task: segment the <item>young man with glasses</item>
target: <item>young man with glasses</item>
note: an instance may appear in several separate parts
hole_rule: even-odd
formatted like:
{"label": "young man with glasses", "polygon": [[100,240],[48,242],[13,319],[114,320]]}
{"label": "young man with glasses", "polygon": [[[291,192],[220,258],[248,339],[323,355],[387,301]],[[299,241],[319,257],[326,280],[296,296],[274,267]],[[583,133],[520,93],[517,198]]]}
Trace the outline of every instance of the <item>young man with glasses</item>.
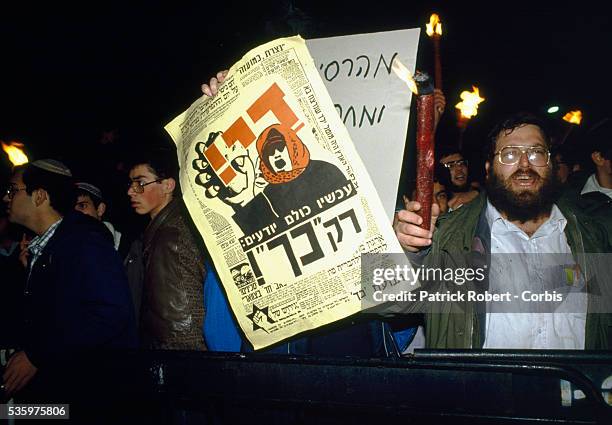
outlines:
{"label": "young man with glasses", "polygon": [[[129,173],[130,180],[127,189],[131,205],[137,214],[149,216],[151,220],[145,229],[140,253],[138,243],[130,250],[126,263],[139,320],[140,343],[144,348],[163,349],[206,350],[202,330],[204,317],[203,298],[203,286],[205,272],[203,247],[199,245],[192,224],[177,187],[178,169],[175,155],[168,150],[156,150],[135,161]],[[141,270],[143,275],[140,282],[138,276]]]}
{"label": "young man with glasses", "polygon": [[[587,262],[593,260],[583,254],[611,252],[610,242],[603,228],[569,204],[558,202],[558,192],[549,151],[550,139],[543,124],[537,117],[527,114],[516,114],[499,123],[490,134],[490,147],[486,168],[487,174],[486,191],[475,200],[454,213],[443,216],[435,223],[439,212],[436,205],[432,206],[432,230],[424,230],[419,227],[420,217],[415,213],[421,207],[414,201],[405,210],[398,213],[399,220],[395,227],[397,237],[406,251],[422,253],[412,258],[430,267],[474,268],[479,257],[487,267],[487,278],[483,283],[485,290],[500,294],[509,290],[518,295],[528,291],[539,293],[544,287],[571,291],[577,289],[563,301],[574,303],[568,313],[548,310],[523,312],[491,310],[492,303],[478,303],[468,299],[447,302],[443,307],[430,305],[426,315],[427,331],[427,346],[431,348],[505,348],[528,349],[610,349],[612,345],[612,314],[591,314],[590,291],[588,308],[584,290]],[[577,259],[575,266],[553,263],[544,265],[537,254],[566,254]],[[451,280],[446,282],[434,282],[439,288],[455,290],[461,284]],[[600,274],[600,285],[608,285],[609,276],[603,279]],[[534,303],[533,308],[543,308],[543,304]]]}
{"label": "young man with glasses", "polygon": [[450,196],[448,203],[449,210],[452,211],[473,200],[478,196],[478,191],[472,188],[469,181],[469,175],[468,162],[460,151],[454,148],[443,148],[441,152],[437,174],[440,175],[441,183],[445,185]]}

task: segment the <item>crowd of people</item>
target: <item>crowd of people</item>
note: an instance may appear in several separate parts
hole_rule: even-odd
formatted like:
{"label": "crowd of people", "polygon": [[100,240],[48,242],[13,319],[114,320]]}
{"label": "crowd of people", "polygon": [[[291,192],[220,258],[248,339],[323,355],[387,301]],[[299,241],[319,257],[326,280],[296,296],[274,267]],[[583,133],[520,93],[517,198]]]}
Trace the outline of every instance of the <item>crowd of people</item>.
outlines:
{"label": "crowd of people", "polygon": [[[78,179],[65,164],[54,159],[37,160],[14,168],[3,197],[6,208],[0,216],[0,259],[2,263],[2,326],[0,346],[7,358],[1,378],[4,399],[47,400],[51,392],[57,399],[57,384],[78,361],[94,351],[135,349],[252,351],[238,330],[203,243],[190,218],[180,194],[177,159],[172,151],[150,150],[131,162],[126,193],[134,213],[150,218],[141,236],[131,241],[106,219],[107,199],[95,184]],[[406,197],[393,222],[397,238],[412,263],[440,267],[470,267],[465,253],[498,254],[565,253],[580,258],[582,254],[612,252],[612,123],[594,129],[581,147],[588,150],[589,162],[575,163],[576,156],[554,140],[545,123],[535,115],[520,112],[501,121],[491,130],[485,164],[486,178],[483,186],[470,179],[468,162],[462,152],[451,147],[438,149],[431,229],[422,229],[418,212],[422,206]],[[473,302],[450,302],[440,311],[384,317],[354,316],[277,346],[266,352],[331,356],[400,356],[418,347],[441,348],[612,349],[612,312],[591,311],[589,303],[571,314],[548,312],[513,313],[482,310]],[[488,288],[502,289],[506,285],[529,289],[534,283],[528,256],[500,269],[490,269]],[[215,96],[226,75],[222,72],[201,88],[206,95]],[[586,265],[580,263],[573,276],[576,282],[587,283]],[[437,122],[444,109],[444,96],[437,92]],[[15,226],[22,226],[34,236],[30,241]]]}

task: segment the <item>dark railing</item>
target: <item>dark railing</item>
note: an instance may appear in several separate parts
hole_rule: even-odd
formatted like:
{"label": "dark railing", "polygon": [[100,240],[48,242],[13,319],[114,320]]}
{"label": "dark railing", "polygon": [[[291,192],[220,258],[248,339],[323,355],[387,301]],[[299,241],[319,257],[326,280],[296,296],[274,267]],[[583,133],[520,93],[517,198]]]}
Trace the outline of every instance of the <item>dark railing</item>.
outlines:
{"label": "dark railing", "polygon": [[[428,351],[422,350],[409,357],[389,359],[367,358],[325,358],[232,353],[159,351],[108,354],[87,363],[85,370],[98,370],[85,378],[90,382],[112,377],[110,385],[79,391],[84,413],[93,408],[101,423],[186,424],[316,424],[465,423],[474,424],[539,423],[612,424],[612,353],[560,351]],[[101,420],[105,405],[112,420]]]}
{"label": "dark railing", "polygon": [[155,352],[147,355],[153,392],[152,396],[168,406],[170,416],[179,412],[185,417],[202,415],[207,423],[312,423],[397,423],[503,423],[548,422],[612,424],[611,393],[601,394],[604,380],[612,375],[612,355],[593,352],[469,351],[418,351],[412,357],[398,359],[362,359],[350,358],[334,359],[248,354]]}

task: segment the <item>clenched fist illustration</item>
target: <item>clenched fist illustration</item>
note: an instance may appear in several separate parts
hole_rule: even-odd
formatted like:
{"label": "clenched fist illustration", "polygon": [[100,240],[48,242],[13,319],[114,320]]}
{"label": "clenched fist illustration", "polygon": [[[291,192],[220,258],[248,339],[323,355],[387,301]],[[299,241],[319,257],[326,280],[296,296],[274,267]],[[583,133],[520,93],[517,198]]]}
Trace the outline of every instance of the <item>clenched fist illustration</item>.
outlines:
{"label": "clenched fist illustration", "polygon": [[244,206],[263,190],[266,184],[265,180],[259,174],[258,157],[254,162],[246,149],[238,143],[233,145],[224,157],[236,173],[233,179],[226,185],[208,161],[204,153],[208,147],[212,145],[222,132],[210,132],[207,142],[198,142],[195,147],[197,158],[193,160],[192,166],[198,173],[195,183],[203,187],[207,198],[218,198],[234,208]]}

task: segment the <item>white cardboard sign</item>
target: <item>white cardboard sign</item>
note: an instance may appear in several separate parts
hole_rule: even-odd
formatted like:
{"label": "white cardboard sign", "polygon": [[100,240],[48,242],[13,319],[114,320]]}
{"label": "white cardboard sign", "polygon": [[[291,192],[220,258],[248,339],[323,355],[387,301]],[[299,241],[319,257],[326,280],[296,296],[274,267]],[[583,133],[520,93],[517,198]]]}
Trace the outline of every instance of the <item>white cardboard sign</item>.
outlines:
{"label": "white cardboard sign", "polygon": [[391,218],[394,212],[402,163],[412,95],[408,88],[391,70],[392,61],[397,57],[414,74],[415,69],[420,28],[307,40],[307,45],[338,112],[348,131],[381,199],[386,215]]}

